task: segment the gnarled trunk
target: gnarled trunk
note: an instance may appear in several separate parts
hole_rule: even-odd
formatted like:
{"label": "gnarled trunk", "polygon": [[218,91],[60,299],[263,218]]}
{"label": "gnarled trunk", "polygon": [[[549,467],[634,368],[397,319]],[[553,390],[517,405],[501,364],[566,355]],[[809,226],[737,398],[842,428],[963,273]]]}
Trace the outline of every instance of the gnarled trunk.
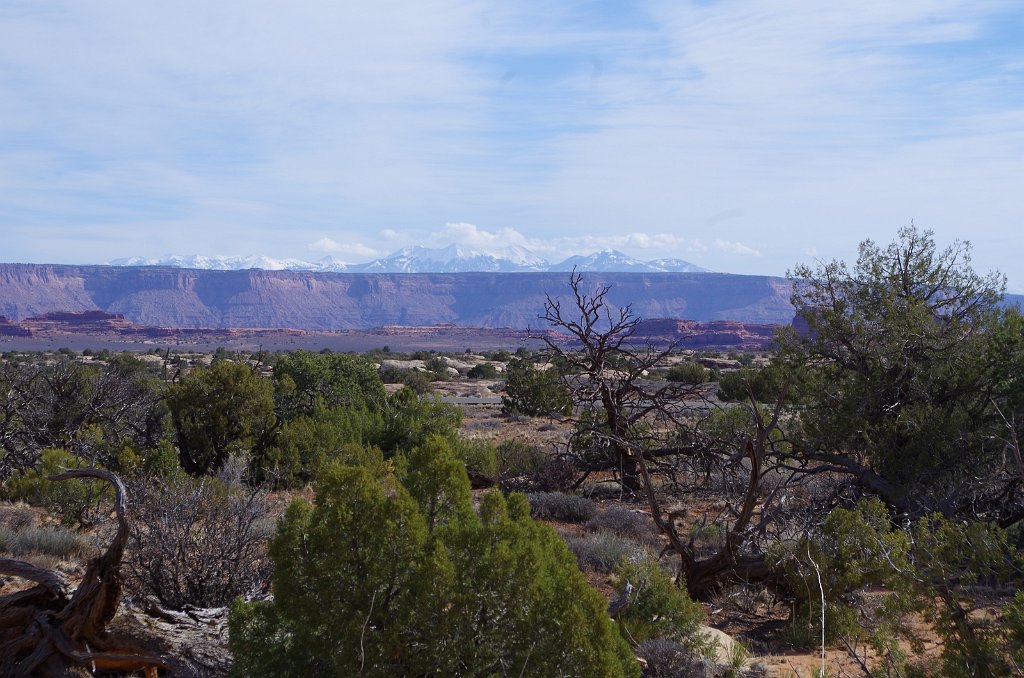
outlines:
{"label": "gnarled trunk", "polygon": [[90,560],[80,584],[73,592],[63,574],[17,560],[0,559],[0,573],[35,582],[36,586],[0,597],[0,676],[65,676],[74,666],[93,670],[129,672],[138,671],[155,672],[156,668],[166,668],[166,662],[158,658],[134,652],[130,649],[110,647],[105,638],[105,628],[114,616],[120,603],[121,585],[120,566],[128,536],[125,489],[119,478],[111,472],[97,469],[74,469],[48,478],[55,481],[77,478],[95,478],[105,480],[115,487],[115,510],[118,526],[114,539],[103,554]]}

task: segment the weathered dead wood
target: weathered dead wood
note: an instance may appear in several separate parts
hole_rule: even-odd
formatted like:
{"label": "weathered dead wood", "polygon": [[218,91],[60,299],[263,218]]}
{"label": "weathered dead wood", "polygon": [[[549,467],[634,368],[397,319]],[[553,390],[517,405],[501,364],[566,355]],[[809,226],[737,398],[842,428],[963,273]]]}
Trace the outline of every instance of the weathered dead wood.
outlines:
{"label": "weathered dead wood", "polygon": [[20,561],[0,559],[0,573],[36,582],[37,586],[0,597],[0,676],[64,676],[77,666],[93,671],[113,671],[120,672],[143,671],[150,673],[156,668],[166,668],[167,664],[163,659],[122,647],[113,647],[107,640],[105,628],[117,612],[120,602],[121,586],[120,565],[128,538],[125,487],[116,474],[100,469],[75,469],[47,478],[53,481],[81,478],[95,478],[110,482],[115,488],[114,509],[118,525],[116,534],[104,553],[88,562],[82,581],[72,593],[65,575]]}
{"label": "weathered dead wood", "polygon": [[668,540],[667,549],[676,553],[680,560],[680,574],[692,599],[702,599],[712,592],[729,583],[742,582],[768,582],[779,577],[779,572],[767,562],[763,555],[746,554],[741,550],[748,538],[748,529],[759,503],[759,491],[763,478],[763,470],[769,451],[771,432],[777,429],[783,406],[790,387],[788,381],[782,388],[770,419],[766,422],[751,393],[750,409],[756,431],[752,439],[746,440],[743,453],[750,463],[747,487],[741,507],[726,535],[725,543],[711,558],[699,559],[694,549],[694,540],[684,541],[677,529],[674,515],[663,510],[658,499],[643,455],[636,455],[647,499],[655,524]]}

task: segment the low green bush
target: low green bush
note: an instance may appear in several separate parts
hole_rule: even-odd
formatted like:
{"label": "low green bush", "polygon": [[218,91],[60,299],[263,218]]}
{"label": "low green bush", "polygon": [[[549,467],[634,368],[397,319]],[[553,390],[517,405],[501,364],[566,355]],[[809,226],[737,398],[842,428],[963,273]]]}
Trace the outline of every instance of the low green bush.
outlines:
{"label": "low green bush", "polygon": [[483,363],[473,366],[467,373],[467,377],[471,379],[494,379],[498,377],[499,373],[497,369],[493,364],[487,363]]}
{"label": "low green bush", "polygon": [[434,373],[413,369],[386,368],[380,370],[380,376],[384,384],[401,384],[412,389],[419,394],[430,393],[433,389],[432,383],[434,380]]}
{"label": "low green bush", "polygon": [[689,598],[683,589],[677,587],[670,576],[663,570],[656,557],[645,549],[634,549],[628,557],[621,560],[615,571],[616,589],[623,591],[627,583],[634,587],[631,603],[615,617],[631,638],[638,642],[653,638],[666,638],[682,642],[699,652],[704,642],[697,630],[704,618],[701,606]]}
{"label": "low green bush", "polygon": [[89,527],[103,515],[103,507],[108,506],[112,498],[112,487],[104,481],[92,479],[74,479],[59,481],[50,481],[47,476],[55,475],[69,469],[93,466],[88,460],[76,456],[61,448],[53,448],[42,452],[39,466],[9,480],[5,489],[9,498],[44,507],[66,526]]}
{"label": "low green bush", "polygon": [[708,378],[708,369],[697,363],[680,363],[668,369],[665,374],[666,381],[676,382],[695,385],[705,383]]}
{"label": "low green bush", "polygon": [[507,498],[497,491],[486,492],[475,511],[465,470],[443,439],[435,438],[409,458],[408,473],[402,477],[382,462],[366,466],[333,465],[319,476],[315,505],[293,502],[279,525],[270,550],[274,562],[273,601],[234,602],[229,619],[230,646],[235,659],[234,676],[415,676],[419,675],[512,676],[554,676],[567,675],[638,678],[641,670],[628,646],[607,616],[605,599],[587,584],[563,543],[550,528],[531,519],[525,497],[515,494]]}
{"label": "low green bush", "polygon": [[490,442],[482,440],[470,440],[459,438],[453,443],[453,448],[456,455],[465,465],[468,469],[492,477],[497,475],[498,467],[495,448]]}
{"label": "low green bush", "polygon": [[526,359],[514,358],[508,364],[506,372],[506,394],[502,399],[503,410],[507,413],[537,416],[561,414],[566,415],[572,412],[573,402],[568,390],[556,369],[539,369]]}

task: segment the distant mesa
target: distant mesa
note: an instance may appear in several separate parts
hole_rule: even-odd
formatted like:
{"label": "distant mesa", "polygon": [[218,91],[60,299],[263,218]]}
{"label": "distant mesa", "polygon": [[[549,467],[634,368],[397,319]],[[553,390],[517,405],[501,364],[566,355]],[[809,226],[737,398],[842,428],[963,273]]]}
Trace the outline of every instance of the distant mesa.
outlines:
{"label": "distant mesa", "polygon": [[77,312],[57,311],[46,313],[40,316],[29,318],[29,320],[37,322],[57,322],[70,325],[105,324],[120,323],[125,321],[124,314],[113,314],[98,310]]}
{"label": "distant mesa", "polygon": [[[138,326],[165,328],[255,328],[333,332],[397,326],[419,327],[443,324],[480,328],[539,329],[538,318],[548,294],[556,297],[568,293],[568,272],[450,272],[438,273],[332,272],[272,270],[202,270],[163,266],[75,266],[32,264],[0,264],[0,313],[16,324],[34,318],[33,327],[58,322],[99,325],[128,322]],[[684,318],[695,322],[730,321],[759,324],[788,324],[792,321],[791,282],[779,277],[685,272],[585,272],[585,285],[611,287],[607,300],[614,305],[628,305],[641,318]]]}
{"label": "distant mesa", "polygon": [[0,337],[28,337],[32,335],[30,330],[18,324],[13,322],[8,318],[6,316],[0,315]]}
{"label": "distant mesa", "polygon": [[115,259],[108,263],[112,266],[169,266],[178,268],[204,270],[272,270],[365,273],[457,273],[480,272],[563,272],[572,270],[602,272],[708,272],[704,268],[680,259],[661,259],[642,261],[609,248],[586,256],[573,256],[553,264],[523,247],[505,247],[493,253],[476,250],[455,244],[442,248],[430,248],[418,246],[403,248],[386,257],[363,263],[346,263],[329,256],[314,262],[293,259],[275,259],[260,255],[241,256],[169,255],[153,259],[138,257]]}

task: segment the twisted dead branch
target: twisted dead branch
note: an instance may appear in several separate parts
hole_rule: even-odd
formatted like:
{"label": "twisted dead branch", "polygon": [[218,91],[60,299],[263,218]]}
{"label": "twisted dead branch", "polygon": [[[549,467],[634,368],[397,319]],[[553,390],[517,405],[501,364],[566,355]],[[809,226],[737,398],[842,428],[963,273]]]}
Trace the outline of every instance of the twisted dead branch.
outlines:
{"label": "twisted dead branch", "polygon": [[118,476],[106,470],[86,468],[70,470],[47,478],[53,482],[77,478],[95,478],[111,483],[115,489],[116,534],[105,551],[88,562],[83,578],[74,591],[63,574],[18,560],[0,559],[0,573],[34,582],[35,586],[0,597],[0,676],[66,676],[77,667],[93,671],[120,672],[145,671],[152,674],[157,668],[167,668],[166,660],[124,647],[117,647],[108,641],[105,630],[119,608],[121,593],[120,567],[128,537],[125,488]]}

